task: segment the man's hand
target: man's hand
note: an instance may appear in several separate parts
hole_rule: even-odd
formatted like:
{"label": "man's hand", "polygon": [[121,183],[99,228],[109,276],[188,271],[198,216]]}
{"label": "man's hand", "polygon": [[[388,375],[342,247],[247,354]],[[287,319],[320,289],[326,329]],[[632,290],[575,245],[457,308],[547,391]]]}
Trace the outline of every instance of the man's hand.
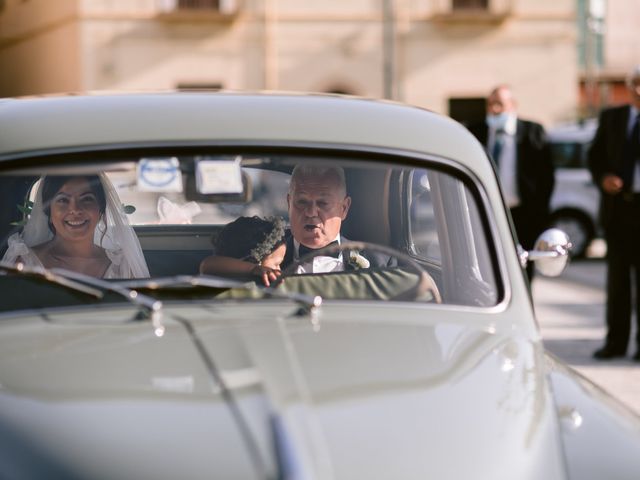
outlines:
{"label": "man's hand", "polygon": [[621,192],[624,184],[623,180],[619,176],[612,174],[606,174],[602,179],[601,185],[604,192],[611,195],[615,195]]}
{"label": "man's hand", "polygon": [[265,286],[270,286],[270,282],[275,280],[282,275],[280,269],[274,269],[269,267],[263,266],[258,264],[254,266],[251,272],[252,275],[260,278]]}

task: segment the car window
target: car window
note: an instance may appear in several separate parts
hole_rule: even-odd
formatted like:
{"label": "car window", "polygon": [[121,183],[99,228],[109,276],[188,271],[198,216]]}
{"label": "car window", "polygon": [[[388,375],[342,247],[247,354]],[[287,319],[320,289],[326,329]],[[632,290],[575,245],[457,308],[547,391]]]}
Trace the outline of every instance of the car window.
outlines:
{"label": "car window", "polygon": [[429,180],[429,173],[423,169],[416,169],[411,175],[409,202],[409,216],[411,241],[416,254],[422,258],[437,261],[441,259],[438,233],[437,235],[433,201],[431,198],[431,186]]}
{"label": "car window", "polygon": [[549,130],[548,137],[551,149],[552,159],[555,167],[563,169],[582,169],[587,168],[587,153],[593,140],[597,126],[597,122],[592,119],[579,124],[565,124]]}
{"label": "car window", "polygon": [[586,157],[590,143],[576,142],[571,142],[555,141],[550,143],[553,163],[556,168],[574,169],[587,167]]}
{"label": "car window", "polygon": [[[488,215],[477,186],[461,172],[441,168],[434,160],[417,167],[416,159],[398,157],[365,161],[348,155],[261,153],[201,151],[186,154],[178,149],[171,156],[142,152],[137,156],[114,154],[98,165],[88,154],[85,163],[63,164],[53,157],[39,169],[2,170],[0,180],[3,210],[0,237],[0,254],[11,260],[31,258],[36,266],[42,253],[67,230],[80,231],[87,220],[83,215],[54,219],[57,203],[33,213],[34,202],[37,206],[38,179],[44,174],[49,178],[99,176],[107,187],[107,205],[117,204],[119,220],[114,222],[112,210],[99,213],[92,241],[104,254],[95,274],[111,281],[127,281],[185,275],[199,276],[204,260],[216,254],[235,255],[236,247],[252,242],[253,230],[227,240],[224,252],[221,234],[230,223],[242,218],[278,219],[289,241],[277,261],[287,279],[276,287],[282,291],[339,300],[376,301],[414,301],[486,307],[500,302],[501,282],[496,263],[495,242],[488,227]],[[350,203],[346,211],[330,210],[326,197],[303,198],[304,210],[334,213],[307,213],[301,228],[307,232],[323,232],[325,225],[341,220],[339,251],[322,257],[335,258],[339,268],[318,273],[295,264],[302,254],[287,204],[292,170],[298,166],[341,170]],[[250,282],[254,291],[221,287],[208,296],[217,300],[261,298],[262,283],[255,277],[216,272],[215,276]],[[123,273],[133,247],[141,249],[137,260],[144,264],[137,274]],[[73,263],[63,256],[47,267],[72,268]],[[154,295],[163,296],[158,283],[142,286]],[[82,198],[63,192],[65,206]],[[245,263],[255,248],[235,258]],[[39,221],[40,231],[34,238],[32,227]],[[20,242],[20,254],[9,257]],[[23,289],[26,304],[30,301],[28,291]],[[89,191],[95,204],[100,201]],[[255,246],[264,247],[262,238]]]}
{"label": "car window", "polygon": [[567,142],[565,143],[552,143],[551,148],[553,163],[556,168],[575,168],[581,166],[581,157],[580,144],[576,143]]}

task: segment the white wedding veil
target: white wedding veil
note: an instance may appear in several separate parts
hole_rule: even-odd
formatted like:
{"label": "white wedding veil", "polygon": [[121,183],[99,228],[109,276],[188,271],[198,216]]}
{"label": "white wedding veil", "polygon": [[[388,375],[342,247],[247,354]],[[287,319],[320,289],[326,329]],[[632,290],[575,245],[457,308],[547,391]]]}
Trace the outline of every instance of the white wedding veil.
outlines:
{"label": "white wedding veil", "polygon": [[[106,205],[104,214],[96,227],[94,237],[94,243],[104,249],[111,262],[105,278],[142,278],[149,277],[149,271],[138,239],[132,227],[129,223],[118,195],[113,185],[104,173],[100,173],[98,176],[105,194]],[[48,224],[48,218],[44,210],[42,195],[42,187],[43,183],[41,178],[38,187],[31,212],[22,232],[14,235],[9,239],[9,247],[3,259],[4,262],[15,263],[18,257],[23,258],[28,248],[41,244],[54,238]]]}

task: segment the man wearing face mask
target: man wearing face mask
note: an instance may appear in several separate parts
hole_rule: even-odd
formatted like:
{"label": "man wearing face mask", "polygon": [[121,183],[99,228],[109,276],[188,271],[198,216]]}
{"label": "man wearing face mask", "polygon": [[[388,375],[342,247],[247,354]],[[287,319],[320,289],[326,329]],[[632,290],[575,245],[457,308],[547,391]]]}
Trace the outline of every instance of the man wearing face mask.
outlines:
{"label": "man wearing face mask", "polygon": [[[487,100],[487,121],[470,126],[469,129],[487,149],[494,162],[506,203],[510,210],[520,244],[527,250],[532,249],[536,239],[549,222],[549,204],[554,185],[554,172],[550,149],[544,129],[540,124],[517,117],[515,100],[509,86],[500,85],[492,90]],[[529,280],[533,279],[533,262],[526,267]]]}

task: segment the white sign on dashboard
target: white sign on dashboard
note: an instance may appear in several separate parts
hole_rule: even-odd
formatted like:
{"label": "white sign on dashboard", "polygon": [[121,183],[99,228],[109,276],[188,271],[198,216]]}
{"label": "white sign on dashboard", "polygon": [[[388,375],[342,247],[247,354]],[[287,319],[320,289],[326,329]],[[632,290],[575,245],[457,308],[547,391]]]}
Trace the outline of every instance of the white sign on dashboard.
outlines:
{"label": "white sign on dashboard", "polygon": [[196,188],[199,193],[206,194],[243,193],[242,174],[239,156],[232,160],[201,160],[196,163]]}

